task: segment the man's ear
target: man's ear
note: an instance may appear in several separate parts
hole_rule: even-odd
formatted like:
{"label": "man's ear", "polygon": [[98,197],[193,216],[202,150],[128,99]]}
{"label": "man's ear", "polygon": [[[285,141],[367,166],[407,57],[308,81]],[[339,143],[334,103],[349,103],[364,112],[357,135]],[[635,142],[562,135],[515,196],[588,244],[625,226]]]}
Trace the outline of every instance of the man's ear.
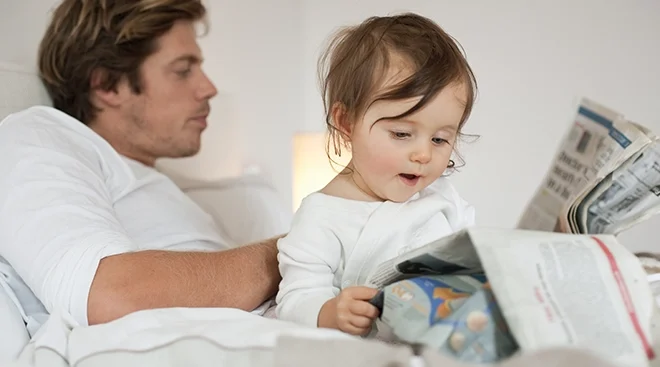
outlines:
{"label": "man's ear", "polygon": [[335,127],[342,136],[342,137],[345,142],[349,142],[352,131],[352,125],[350,119],[350,117],[344,104],[340,102],[335,102],[332,107],[331,116]]}
{"label": "man's ear", "polygon": [[105,106],[112,107],[116,107],[120,105],[124,99],[123,95],[126,91],[122,90],[129,87],[121,84],[127,84],[123,77],[113,88],[108,88],[108,78],[107,71],[103,69],[97,69],[92,72],[90,80],[90,97],[94,105],[101,108]]}

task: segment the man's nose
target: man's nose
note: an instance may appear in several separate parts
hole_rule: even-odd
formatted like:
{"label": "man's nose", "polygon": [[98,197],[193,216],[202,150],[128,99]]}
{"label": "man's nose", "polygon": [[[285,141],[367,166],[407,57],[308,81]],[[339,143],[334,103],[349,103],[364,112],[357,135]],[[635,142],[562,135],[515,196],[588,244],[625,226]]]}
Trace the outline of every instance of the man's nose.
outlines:
{"label": "man's nose", "polygon": [[203,78],[201,83],[199,87],[198,96],[198,100],[207,100],[212,98],[217,94],[217,90],[215,86],[205,73],[203,73]]}

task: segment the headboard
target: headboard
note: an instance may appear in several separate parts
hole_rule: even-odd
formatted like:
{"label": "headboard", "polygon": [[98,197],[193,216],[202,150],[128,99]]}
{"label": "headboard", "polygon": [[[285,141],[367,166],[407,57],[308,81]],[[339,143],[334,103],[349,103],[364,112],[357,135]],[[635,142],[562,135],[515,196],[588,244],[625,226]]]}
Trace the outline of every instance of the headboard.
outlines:
{"label": "headboard", "polygon": [[35,71],[19,65],[4,63],[0,62],[0,121],[10,114],[34,105],[51,105],[47,93]]}

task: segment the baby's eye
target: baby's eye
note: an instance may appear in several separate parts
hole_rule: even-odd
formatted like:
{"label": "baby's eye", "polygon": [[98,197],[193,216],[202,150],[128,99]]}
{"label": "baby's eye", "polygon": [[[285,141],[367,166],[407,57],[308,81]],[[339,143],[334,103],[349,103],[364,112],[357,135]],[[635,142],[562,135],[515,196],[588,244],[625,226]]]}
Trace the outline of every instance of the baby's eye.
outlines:
{"label": "baby's eye", "polygon": [[439,144],[447,143],[447,140],[442,138],[433,138],[432,140],[434,144],[441,145]]}
{"label": "baby's eye", "polygon": [[406,132],[400,132],[392,131],[391,133],[392,137],[399,139],[404,139],[410,136],[410,134]]}

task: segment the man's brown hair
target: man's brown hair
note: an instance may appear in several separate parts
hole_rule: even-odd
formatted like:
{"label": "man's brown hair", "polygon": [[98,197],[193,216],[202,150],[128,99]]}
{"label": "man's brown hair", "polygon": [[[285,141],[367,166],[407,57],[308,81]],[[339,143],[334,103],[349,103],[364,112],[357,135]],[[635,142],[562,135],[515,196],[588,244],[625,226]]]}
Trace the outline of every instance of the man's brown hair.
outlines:
{"label": "man's brown hair", "polygon": [[[462,85],[466,91],[466,103],[465,110],[459,125],[459,132],[470,114],[477,90],[477,84],[472,70],[463,54],[459,43],[434,22],[428,18],[412,13],[406,13],[398,15],[383,17],[370,17],[359,25],[340,29],[330,41],[327,49],[319,59],[319,75],[326,116],[326,122],[330,135],[329,144],[333,143],[336,154],[341,154],[341,145],[346,146],[347,142],[332,117],[333,106],[337,103],[342,104],[351,121],[355,121],[375,102],[381,100],[395,100],[422,97],[417,104],[401,115],[389,117],[393,119],[405,117],[422,108],[444,88],[455,83]],[[385,77],[393,57],[402,58],[413,73],[396,85],[376,95],[377,90]]]}
{"label": "man's brown hair", "polygon": [[182,20],[193,21],[205,21],[206,9],[200,0],[63,0],[61,4],[55,9],[50,23],[39,47],[38,62],[40,77],[55,107],[88,125],[94,119],[97,111],[90,100],[92,76],[99,72],[100,79],[97,87],[106,90],[112,90],[122,78],[126,78],[134,93],[140,93],[142,88],[140,74],[140,67],[145,59],[157,50],[157,39],[171,29],[175,22]]}

